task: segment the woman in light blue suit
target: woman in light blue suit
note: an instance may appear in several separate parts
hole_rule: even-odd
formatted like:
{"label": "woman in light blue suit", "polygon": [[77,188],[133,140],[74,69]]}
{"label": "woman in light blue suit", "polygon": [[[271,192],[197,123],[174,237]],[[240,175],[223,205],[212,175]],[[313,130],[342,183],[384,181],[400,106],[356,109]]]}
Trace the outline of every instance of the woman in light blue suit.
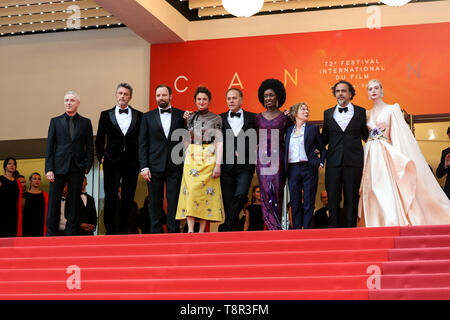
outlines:
{"label": "woman in light blue suit", "polygon": [[[308,124],[309,114],[309,108],[305,103],[301,102],[290,107],[289,114],[295,124],[287,129],[285,139],[285,167],[287,169],[288,184],[292,211],[293,229],[308,229],[312,228],[312,224],[316,193],[317,189],[319,171],[323,168],[326,156],[326,152],[320,136],[319,127],[315,125]],[[304,193],[304,200],[302,205],[302,190]]]}

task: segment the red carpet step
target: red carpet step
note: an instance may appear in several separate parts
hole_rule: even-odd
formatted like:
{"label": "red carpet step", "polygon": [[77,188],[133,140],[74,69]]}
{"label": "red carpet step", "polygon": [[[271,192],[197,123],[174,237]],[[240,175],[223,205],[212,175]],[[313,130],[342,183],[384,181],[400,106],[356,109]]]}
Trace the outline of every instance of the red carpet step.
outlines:
{"label": "red carpet step", "polygon": [[418,227],[400,227],[304,230],[191,234],[172,234],[72,237],[17,238],[0,239],[0,299],[93,299],[220,300],[230,300],[377,299],[450,299],[450,226],[422,226]]}

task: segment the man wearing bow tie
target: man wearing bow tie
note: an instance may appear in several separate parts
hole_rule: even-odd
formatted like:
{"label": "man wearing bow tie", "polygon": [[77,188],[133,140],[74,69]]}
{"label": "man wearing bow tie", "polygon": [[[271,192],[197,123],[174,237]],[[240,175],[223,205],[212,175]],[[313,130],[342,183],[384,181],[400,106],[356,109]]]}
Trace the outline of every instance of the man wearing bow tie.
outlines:
{"label": "man wearing bow tie", "polygon": [[171,136],[176,129],[184,129],[185,123],[183,116],[184,112],[171,106],[172,92],[171,88],[166,85],[158,85],[155,91],[155,96],[158,107],[144,114],[141,126],[139,141],[139,160],[141,171],[141,176],[147,181],[149,198],[150,233],[159,233],[163,232],[164,210],[163,206],[164,196],[164,187],[166,188],[167,210],[167,226],[168,232],[172,233],[179,232],[179,222],[175,220],[182,175],[183,163],[172,158],[172,150],[183,140]]}
{"label": "man wearing bow tie", "polygon": [[222,194],[225,212],[225,222],[219,226],[219,231],[239,231],[239,215],[247,201],[248,191],[255,171],[256,149],[255,113],[245,111],[241,108],[243,101],[243,95],[242,91],[236,88],[230,88],[226,93],[227,104],[229,111],[221,114],[223,126],[224,147],[223,160],[221,168],[221,182]]}
{"label": "man wearing bow tie", "polygon": [[[128,83],[120,83],[117,87],[115,95],[117,103],[112,109],[101,112],[95,144],[96,148],[97,157],[100,163],[103,164],[105,202],[104,209],[104,223],[107,234],[124,234],[128,233],[128,226],[130,222],[130,213],[135,194],[137,179],[139,174],[138,151],[138,142],[140,125],[143,113],[131,107],[128,104],[132,98],[133,89]],[[122,189],[122,195],[119,207],[118,191],[120,186]]]}
{"label": "man wearing bow tie", "polygon": [[81,194],[79,200],[80,217],[79,220],[79,235],[93,235],[97,225],[97,213],[95,205],[95,201],[93,197],[86,193],[87,179],[85,175],[83,182],[83,185]]}
{"label": "man wearing bow tie", "polygon": [[355,95],[355,90],[351,83],[341,80],[332,87],[332,92],[337,101],[337,105],[329,109],[324,111],[324,121],[322,133],[322,137],[324,145],[328,145],[325,178],[325,185],[328,196],[329,210],[329,228],[338,228],[340,202],[342,192],[344,197],[344,207],[342,211],[344,215],[345,227],[356,227],[359,190],[362,174],[364,155],[361,139],[367,140],[368,136],[368,129],[366,125],[366,109],[352,104],[351,101]]}

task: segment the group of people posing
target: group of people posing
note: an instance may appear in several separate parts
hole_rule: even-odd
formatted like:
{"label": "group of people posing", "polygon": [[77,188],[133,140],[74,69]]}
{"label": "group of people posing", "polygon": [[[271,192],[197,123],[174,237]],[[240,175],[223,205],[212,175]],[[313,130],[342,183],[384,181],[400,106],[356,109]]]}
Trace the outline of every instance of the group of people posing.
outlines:
{"label": "group of people posing", "polygon": [[[258,98],[265,111],[257,114],[243,110],[243,91],[232,87],[225,94],[228,111],[218,115],[209,111],[213,94],[205,87],[198,87],[194,95],[197,111],[193,112],[177,109],[171,105],[172,91],[168,85],[159,85],[155,91],[157,108],[143,114],[129,105],[134,90],[127,82],[119,84],[116,91],[117,105],[101,113],[95,143],[96,156],[103,165],[105,198],[104,219],[106,234],[118,234],[126,232],[139,174],[147,181],[150,233],[161,233],[166,220],[168,232],[180,232],[179,221],[186,219],[188,232],[194,232],[195,223],[199,223],[199,232],[204,232],[208,221],[220,222],[219,231],[242,231],[238,216],[248,201],[247,196],[255,170],[259,181],[260,202],[264,225],[269,230],[281,230],[284,188],[287,177],[293,229],[311,228],[318,182],[319,171],[325,170],[325,187],[328,195],[329,227],[355,227],[360,218],[366,226],[381,226],[450,224],[450,201],[435,179],[404,119],[399,104],[388,105],[383,100],[383,88],[378,80],[368,82],[368,98],[373,101],[373,109],[367,110],[351,103],[355,93],[353,85],[346,81],[340,81],[331,88],[338,104],[324,111],[323,129],[309,123],[309,106],[303,102],[295,104],[285,111],[280,111],[286,100],[286,89],[278,79],[265,79],[258,88]],[[64,96],[65,113],[50,122],[45,165],[46,175],[50,182],[46,235],[56,235],[60,216],[60,201],[64,184],[68,185],[65,215],[67,220],[65,234],[74,235],[79,224],[79,197],[84,176],[92,166],[94,154],[93,132],[91,122],[77,113],[80,97],[76,92],[70,91]],[[167,201],[167,218],[163,208],[164,196]],[[120,206],[117,206],[119,187],[121,191]]]}

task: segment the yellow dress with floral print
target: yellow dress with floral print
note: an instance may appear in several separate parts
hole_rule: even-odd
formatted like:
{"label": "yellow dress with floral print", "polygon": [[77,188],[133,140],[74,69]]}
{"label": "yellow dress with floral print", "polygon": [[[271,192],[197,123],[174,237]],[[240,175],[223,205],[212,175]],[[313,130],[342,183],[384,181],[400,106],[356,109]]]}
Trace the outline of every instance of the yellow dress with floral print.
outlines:
{"label": "yellow dress with floral print", "polygon": [[[176,216],[177,220],[185,219],[189,216],[216,222],[224,222],[224,212],[220,182],[220,178],[212,178],[212,174],[216,164],[216,153],[215,146],[206,132],[209,130],[218,131],[221,133],[222,123],[221,117],[210,112],[204,114],[194,114],[187,121],[188,125],[187,127],[191,136],[191,143],[186,150],[184,164],[182,180]],[[198,140],[195,138],[196,134],[200,135]]]}
{"label": "yellow dress with floral print", "polygon": [[187,215],[211,221],[222,222],[224,219],[224,213],[221,190],[220,178],[212,178],[212,173],[216,163],[216,157],[214,144],[190,144],[186,151],[186,155],[180,192],[176,216],[177,220],[186,219]]}

